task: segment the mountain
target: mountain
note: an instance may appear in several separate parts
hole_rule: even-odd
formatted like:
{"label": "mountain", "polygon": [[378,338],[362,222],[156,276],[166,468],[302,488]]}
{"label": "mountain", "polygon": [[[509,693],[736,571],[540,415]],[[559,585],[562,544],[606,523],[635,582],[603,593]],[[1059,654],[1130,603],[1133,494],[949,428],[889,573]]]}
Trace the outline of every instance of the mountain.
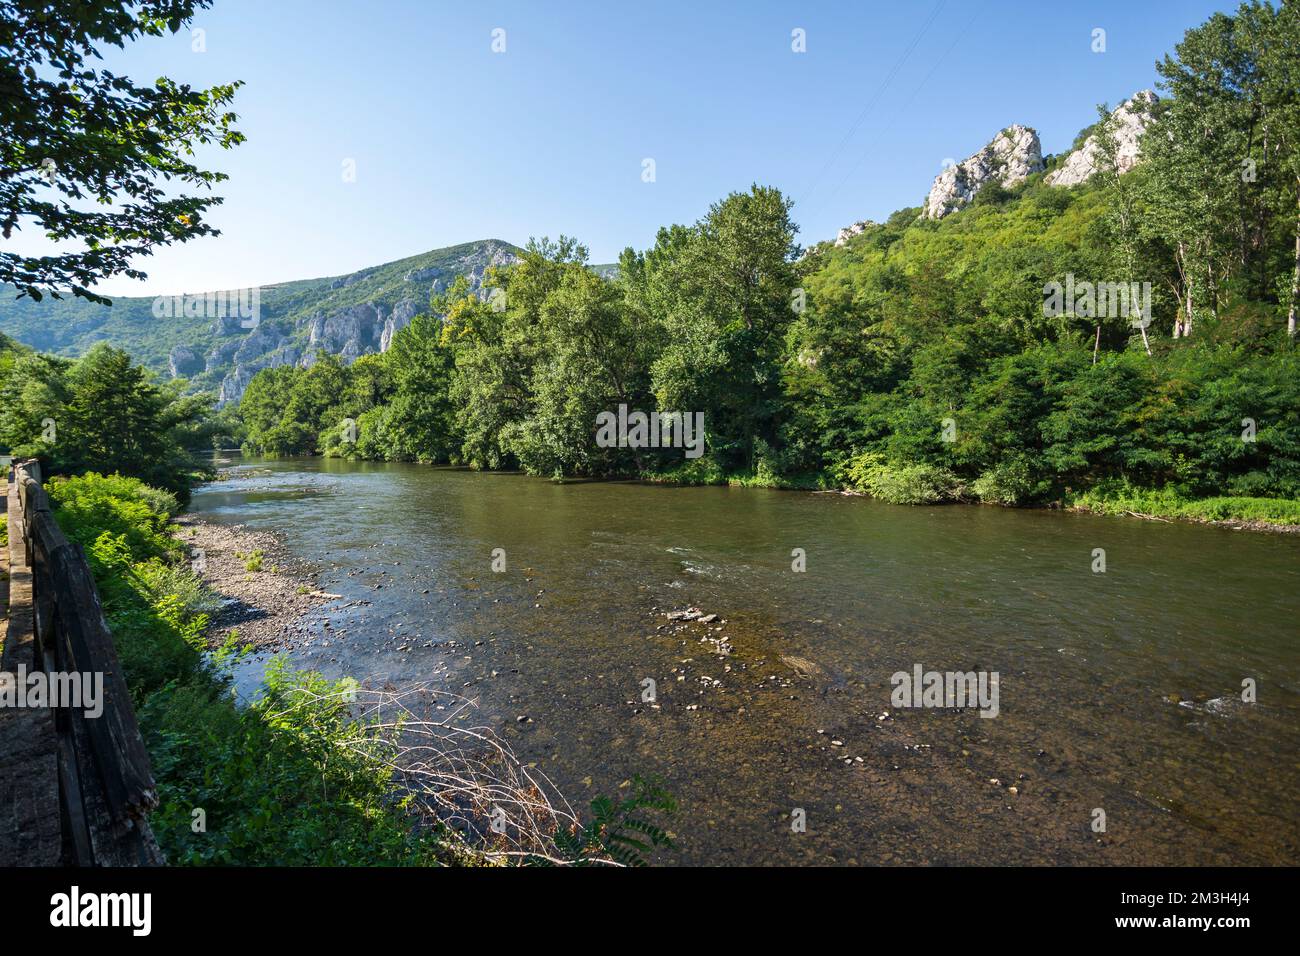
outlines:
{"label": "mountain", "polygon": [[216,392],[221,404],[238,401],[252,376],[263,368],[287,364],[310,366],[321,349],[350,362],[362,355],[386,350],[394,333],[427,307],[431,293],[445,291],[458,276],[466,276],[472,290],[480,291],[487,267],[512,263],[521,250],[508,242],[491,239],[443,248],[341,276],[285,282],[252,290],[227,290],[174,297],[117,297],[109,307],[77,299],[17,299],[15,289],[0,290],[0,332],[42,351],[77,357],[101,340],[123,349],[165,378],[187,377],[194,385]]}
{"label": "mountain", "polygon": [[[1154,108],[1159,99],[1152,90],[1142,90],[1111,112],[1111,118],[1114,122],[1115,157],[1116,167],[1121,174],[1133,168],[1140,160],[1140,137],[1154,119]],[[1071,186],[1084,182],[1095,173],[1101,157],[1097,131],[1089,134],[1081,146],[1070,153],[1058,168],[1049,173],[1045,180],[1048,185]]]}
{"label": "mountain", "polygon": [[[935,221],[960,210],[970,203],[981,189],[991,183],[1011,188],[1029,177],[1048,170],[1043,182],[1050,186],[1067,187],[1083,184],[1096,172],[1101,153],[1098,137],[1101,133],[1101,122],[1082,132],[1071,153],[1044,160],[1037,131],[1029,127],[1014,124],[999,132],[989,143],[960,163],[951,163],[936,177],[921,209],[921,216]],[[1140,160],[1140,138],[1154,118],[1154,108],[1159,99],[1153,91],[1143,89],[1112,111],[1117,166],[1120,173],[1129,172]],[[870,220],[861,220],[839,231],[834,244],[840,246],[878,224]]]}
{"label": "mountain", "polygon": [[[0,332],[41,351],[77,357],[101,340],[123,349],[164,377],[187,379],[193,386],[216,392],[220,405],[239,401],[252,376],[262,369],[282,365],[310,366],[322,350],[350,363],[363,355],[387,350],[394,333],[428,305],[430,294],[444,290],[462,274],[482,296],[482,280],[487,267],[512,263],[522,250],[506,241],[488,239],[440,249],[341,276],[288,282],[257,289],[257,321],[251,320],[251,290],[230,290],[164,298],[118,297],[110,307],[70,298],[38,302],[15,298],[14,289],[0,290]],[[1043,160],[1037,132],[1027,126],[1010,125],[977,153],[944,169],[935,179],[919,215],[934,221],[965,208],[988,183],[1010,187],[1045,171],[1047,185],[1066,187],[1080,184],[1094,174],[1099,155],[1100,122],[1081,133],[1071,153]],[[1139,162],[1139,139],[1152,119],[1156,94],[1141,90],[1112,113],[1121,172]],[[840,246],[877,224],[866,219],[840,230],[834,244]],[[607,279],[618,275],[617,263],[590,266]]]}

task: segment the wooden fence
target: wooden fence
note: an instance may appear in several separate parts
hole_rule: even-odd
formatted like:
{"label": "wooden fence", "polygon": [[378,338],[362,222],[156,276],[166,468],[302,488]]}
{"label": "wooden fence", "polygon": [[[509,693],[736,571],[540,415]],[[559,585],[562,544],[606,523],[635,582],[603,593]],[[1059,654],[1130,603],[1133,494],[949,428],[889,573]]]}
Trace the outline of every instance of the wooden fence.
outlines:
{"label": "wooden fence", "polygon": [[9,612],[0,669],[16,681],[20,666],[28,673],[102,675],[102,713],[87,717],[84,707],[0,707],[0,865],[55,865],[108,866],[158,865],[164,862],[146,816],[157,804],[155,782],[112,638],[83,549],[66,538],[52,517],[37,462],[16,462],[7,497],[10,545]]}

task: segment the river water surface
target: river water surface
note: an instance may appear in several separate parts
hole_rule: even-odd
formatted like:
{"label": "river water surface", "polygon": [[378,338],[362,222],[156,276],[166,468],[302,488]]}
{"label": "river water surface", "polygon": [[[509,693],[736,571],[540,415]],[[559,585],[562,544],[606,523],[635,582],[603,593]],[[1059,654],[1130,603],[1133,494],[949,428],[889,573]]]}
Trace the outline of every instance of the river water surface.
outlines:
{"label": "river water surface", "polygon": [[[855,497],[748,489],[660,487],[633,483],[552,483],[522,476],[325,459],[235,460],[231,477],[197,490],[191,510],[209,520],[277,532],[294,555],[319,569],[321,587],[344,596],[311,616],[309,638],[287,652],[297,664],[377,684],[435,680],[471,698],[523,760],[537,763],[577,807],[598,794],[624,793],[633,775],[659,777],[681,805],[668,824],[678,846],[658,859],[662,863],[979,864],[1294,864],[1300,844],[1300,537],[1049,512],[973,507],[907,508]],[[985,719],[972,709],[899,709],[891,704],[891,675],[920,665],[926,670],[998,672],[999,716]],[[694,606],[720,617],[713,624],[671,623],[664,613]],[[655,682],[657,708],[642,701],[646,678]],[[1256,682],[1257,702],[1241,701],[1247,678]],[[796,547],[806,553],[806,572],[791,570]],[[506,571],[491,570],[497,548],[505,550]],[[1105,573],[1093,571],[1098,548],[1105,551]]]}

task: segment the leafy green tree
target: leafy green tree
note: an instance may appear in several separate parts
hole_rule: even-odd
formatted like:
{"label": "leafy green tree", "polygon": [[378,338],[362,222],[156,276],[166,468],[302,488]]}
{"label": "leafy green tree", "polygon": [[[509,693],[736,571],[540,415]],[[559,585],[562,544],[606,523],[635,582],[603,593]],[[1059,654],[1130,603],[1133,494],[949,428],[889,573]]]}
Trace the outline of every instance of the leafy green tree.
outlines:
{"label": "leafy green tree", "polygon": [[401,460],[448,462],[459,457],[461,441],[451,394],[455,359],[454,347],[444,334],[444,327],[438,311],[445,311],[452,322],[463,322],[482,305],[469,294],[467,283],[462,280],[434,303],[435,315],[416,315],[407,327],[397,332],[385,357],[387,370],[392,382],[393,397],[382,420],[385,457]]}
{"label": "leafy green tree", "polygon": [[493,303],[473,303],[463,299],[460,313],[448,315],[446,337],[456,348],[456,371],[452,394],[463,439],[462,455],[469,465],[493,469],[518,466],[518,449],[528,443],[527,423],[534,410],[533,376],[544,342],[541,312],[547,297],[558,288],[567,267],[584,265],[588,251],[573,239],[561,236],[557,243],[546,239],[530,242],[519,262],[504,270],[492,272],[489,282],[497,296]]}
{"label": "leafy green tree", "polygon": [[146,277],[131,261],[162,246],[218,232],[202,220],[205,211],[222,200],[212,195],[171,195],[176,186],[208,189],[227,176],[201,169],[189,160],[195,145],[214,143],[229,149],[244,140],[233,127],[236,116],[227,110],[239,83],[198,90],[162,77],[149,87],[91,64],[104,44],[119,46],[139,38],[177,32],[211,0],[143,0],[131,3],[85,3],[68,0],[0,0],[0,229],[5,238],[28,226],[57,242],[80,241],[86,249],[36,257],[0,251],[0,281],[35,299],[70,289],[75,296],[108,303],[88,287],[110,276]]}
{"label": "leafy green tree", "polygon": [[275,454],[289,451],[281,445],[279,427],[293,389],[303,371],[293,366],[280,366],[259,371],[250,381],[239,404],[239,413],[245,429],[245,447],[254,451]]}
{"label": "leafy green tree", "polygon": [[[1279,184],[1277,204],[1284,221],[1289,219],[1292,238],[1291,255],[1284,257],[1277,280],[1287,312],[1287,334],[1295,339],[1300,308],[1300,2],[1285,0],[1278,9],[1259,3],[1244,5],[1239,16],[1257,26],[1250,32],[1259,39],[1256,46],[1262,122],[1258,138],[1269,178]],[[1267,242],[1266,223],[1261,223],[1255,238],[1261,246]]]}
{"label": "leafy green tree", "polygon": [[186,498],[192,475],[204,469],[191,450],[210,406],[205,396],[183,396],[175,387],[159,387],[126,353],[101,343],[76,362],[35,355],[26,356],[15,363],[3,385],[3,410],[0,414],[0,442],[9,446],[15,454],[40,457],[51,474],[116,473],[137,478]]}
{"label": "leafy green tree", "polygon": [[538,330],[540,346],[532,380],[533,408],[513,447],[524,469],[536,474],[614,474],[626,469],[629,457],[640,472],[645,466],[642,450],[602,449],[595,444],[596,419],[601,412],[615,412],[619,404],[644,411],[652,408],[649,387],[647,337],[644,319],[626,307],[619,289],[579,263],[566,264],[557,287],[549,293],[541,305]]}
{"label": "leafy green tree", "polygon": [[[1193,30],[1156,66],[1171,100],[1143,141],[1144,155],[1152,167],[1148,176],[1149,212],[1160,234],[1173,250],[1179,277],[1181,309],[1174,327],[1174,337],[1189,335],[1203,317],[1218,321],[1221,304],[1235,282],[1256,282],[1255,294],[1281,298],[1288,314],[1288,331],[1293,331],[1296,299],[1300,294],[1300,125],[1300,53],[1300,17],[1293,2],[1284,3],[1280,10],[1262,2],[1243,3],[1235,15],[1217,14]],[[1287,222],[1294,252],[1273,265],[1271,234],[1273,221]]]}
{"label": "leafy green tree", "polygon": [[746,193],[733,193],[712,207],[696,226],[661,230],[656,244],[632,270],[629,296],[637,309],[661,321],[663,347],[652,366],[652,386],[661,411],[704,412],[711,450],[728,466],[754,466],[757,441],[774,442],[781,415],[781,357],[788,328],[796,315],[795,226],[790,217],[791,202],[774,188],[754,186]]}
{"label": "leafy green tree", "polygon": [[299,376],[291,392],[280,423],[275,432],[278,446],[288,454],[306,454],[325,450],[342,438],[346,420],[350,417],[344,403],[348,378],[347,369],[338,357],[321,351],[317,353],[313,364]]}

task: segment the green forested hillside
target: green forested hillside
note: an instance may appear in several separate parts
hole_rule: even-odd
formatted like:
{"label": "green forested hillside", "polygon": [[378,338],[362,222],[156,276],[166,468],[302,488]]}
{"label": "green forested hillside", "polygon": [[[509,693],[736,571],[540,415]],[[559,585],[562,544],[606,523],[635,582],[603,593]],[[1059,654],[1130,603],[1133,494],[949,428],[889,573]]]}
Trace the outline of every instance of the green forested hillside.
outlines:
{"label": "green forested hillside", "polygon": [[[18,297],[15,288],[0,288],[0,330],[20,342],[44,352],[73,357],[81,356],[100,341],[124,350],[157,373],[167,373],[169,354],[178,345],[189,349],[200,359],[224,343],[225,351],[206,363],[208,368],[191,376],[194,384],[215,389],[234,365],[233,354],[249,333],[236,322],[225,323],[200,315],[191,317],[180,313],[159,318],[154,315],[154,297],[118,297],[108,306],[69,296],[56,300],[48,296],[39,302]],[[482,264],[497,250],[511,251],[517,247],[498,240],[484,240],[438,249],[343,276],[286,282],[259,288],[262,321],[278,333],[273,342],[280,345],[280,336],[304,348],[310,333],[303,320],[314,315],[333,316],[361,304],[381,307],[390,313],[398,302],[411,299],[425,303],[438,282],[443,288],[465,271],[482,271]],[[193,290],[200,297],[208,290]]]}
{"label": "green forested hillside", "polygon": [[[1051,187],[1040,173],[1010,189],[989,183],[963,211],[935,221],[906,208],[839,247],[821,243],[799,258],[791,205],[777,190],[758,186],[719,201],[695,225],[666,227],[646,253],[626,252],[611,279],[595,275],[576,241],[533,244],[517,265],[491,273],[489,282],[504,292],[502,311],[457,288],[431,302],[431,315],[399,333],[387,355],[346,368],[336,363],[264,372],[252,381],[241,408],[251,447],[268,452],[315,452],[520,468],[541,475],[640,475],[672,479],[857,487],[898,503],[967,500],[1014,504],[1126,502],[1125,510],[1215,499],[1206,513],[1296,520],[1300,493],[1300,376],[1293,340],[1300,268],[1300,24],[1296,6],[1246,5],[1233,17],[1217,15],[1195,30],[1158,66],[1165,95],[1136,169],[1123,174],[1105,134],[1098,172],[1081,187]],[[594,442],[598,414],[620,407],[704,414],[708,448],[702,459],[685,459],[680,449],[606,448]],[[1089,296],[1052,307],[1052,282],[1073,288],[1132,287],[1132,307]]]}

